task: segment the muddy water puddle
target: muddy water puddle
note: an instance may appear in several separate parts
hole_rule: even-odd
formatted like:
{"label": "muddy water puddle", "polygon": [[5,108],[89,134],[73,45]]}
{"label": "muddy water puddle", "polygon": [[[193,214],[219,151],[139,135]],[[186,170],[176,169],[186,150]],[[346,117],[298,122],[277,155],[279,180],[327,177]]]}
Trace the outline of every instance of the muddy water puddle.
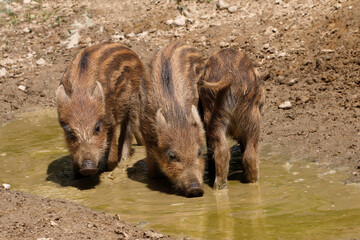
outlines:
{"label": "muddy water puddle", "polygon": [[[97,210],[119,215],[122,220],[136,224],[178,237],[189,236],[196,239],[349,239],[360,238],[360,185],[343,185],[344,174],[340,172],[319,167],[308,159],[284,149],[267,144],[263,144],[259,151],[261,164],[260,168],[261,178],[258,184],[243,184],[236,180],[229,181],[228,190],[215,192],[206,184],[203,198],[189,199],[173,194],[169,185],[160,180],[149,181],[146,177],[145,151],[143,147],[134,145],[134,154],[131,159],[121,162],[113,172],[106,172],[97,177],[73,181],[71,177],[71,161],[67,154],[62,131],[57,123],[56,114],[53,110],[25,114],[22,119],[7,123],[0,128],[0,183],[10,183],[13,189],[46,197],[67,199]],[[234,162],[239,156],[234,153]]]}

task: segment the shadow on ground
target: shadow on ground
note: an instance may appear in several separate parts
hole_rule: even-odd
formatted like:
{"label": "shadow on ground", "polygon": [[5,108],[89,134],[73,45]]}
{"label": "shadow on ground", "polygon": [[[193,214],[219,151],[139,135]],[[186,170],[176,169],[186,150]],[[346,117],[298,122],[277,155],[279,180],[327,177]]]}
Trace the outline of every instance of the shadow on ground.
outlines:
{"label": "shadow on ground", "polygon": [[67,155],[53,161],[48,165],[46,181],[51,181],[64,187],[70,186],[78,188],[80,190],[85,190],[94,188],[100,182],[98,174],[94,176],[79,178],[81,179],[74,179],[73,175],[72,166],[72,161],[71,156]]}
{"label": "shadow on ground", "polygon": [[164,176],[157,178],[148,178],[147,173],[147,163],[145,157],[144,159],[137,161],[133,166],[129,167],[126,169],[128,177],[132,180],[146,184],[146,185],[150,190],[157,191],[168,194],[182,195],[174,190],[172,186],[171,182]]}
{"label": "shadow on ground", "polygon": [[[146,158],[137,161],[133,166],[126,168],[128,178],[134,181],[140,182],[146,184],[150,190],[162,192],[168,194],[182,195],[181,193],[176,191],[172,186],[171,182],[164,176],[159,178],[148,178],[147,173],[147,165]],[[231,153],[230,168],[228,178],[228,180],[237,180],[243,183],[244,175],[243,176],[242,158],[243,156],[239,145],[235,145],[230,149]],[[211,176],[206,169],[204,176],[204,183],[212,187],[213,187],[214,176]]]}

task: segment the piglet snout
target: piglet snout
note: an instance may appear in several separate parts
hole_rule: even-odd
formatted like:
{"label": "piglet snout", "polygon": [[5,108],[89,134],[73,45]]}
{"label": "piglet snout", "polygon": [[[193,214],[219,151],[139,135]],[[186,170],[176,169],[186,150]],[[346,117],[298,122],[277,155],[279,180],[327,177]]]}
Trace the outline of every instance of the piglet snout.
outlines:
{"label": "piglet snout", "polygon": [[199,183],[195,182],[194,182],[190,184],[186,192],[186,197],[190,198],[195,197],[199,197],[203,196],[204,192]]}
{"label": "piglet snout", "polygon": [[80,173],[85,176],[94,175],[98,172],[98,169],[91,160],[85,160],[82,166],[81,165]]}

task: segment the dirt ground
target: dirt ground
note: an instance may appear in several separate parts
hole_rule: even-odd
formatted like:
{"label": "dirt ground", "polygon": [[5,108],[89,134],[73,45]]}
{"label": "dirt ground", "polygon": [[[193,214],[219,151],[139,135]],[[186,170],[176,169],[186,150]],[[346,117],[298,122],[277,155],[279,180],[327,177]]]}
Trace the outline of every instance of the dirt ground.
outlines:
{"label": "dirt ground", "polygon": [[[287,149],[296,149],[299,153],[319,163],[320,167],[335,168],[349,173],[345,182],[360,183],[360,13],[360,2],[356,0],[282,0],[242,1],[228,0],[223,5],[213,0],[177,0],[107,1],[93,0],[89,1],[1,0],[0,8],[0,123],[13,120],[18,113],[44,107],[54,107],[55,91],[66,65],[81,48],[103,41],[121,42],[135,50],[146,64],[155,51],[173,39],[179,38],[200,49],[206,57],[219,48],[230,47],[244,50],[254,62],[262,76],[266,92],[266,100],[262,120],[262,143],[273,143]],[[30,228],[14,225],[16,214],[6,224],[4,212],[0,211],[1,228],[9,232],[8,238],[46,236],[48,229],[62,228],[62,224],[41,229],[41,225],[48,224],[31,217],[39,211],[46,211],[39,207],[38,211],[23,211],[35,228]],[[51,200],[34,197],[36,205],[51,205],[52,212],[57,204],[63,204],[71,209],[82,208],[80,215],[96,214],[100,222],[109,217],[65,202],[57,202],[53,204]],[[14,208],[20,202],[32,201],[30,195],[0,191],[3,199],[10,199],[2,209]],[[117,226],[98,227],[94,232],[109,239],[116,235],[105,235],[109,231],[113,234]],[[60,217],[63,222],[68,218],[67,211],[62,211],[60,215],[49,213],[46,221]],[[56,231],[63,240],[69,236],[69,231]],[[282,108],[285,101],[291,102],[286,108]],[[16,219],[17,224],[29,224]],[[69,229],[72,225],[65,225],[64,229]]]}

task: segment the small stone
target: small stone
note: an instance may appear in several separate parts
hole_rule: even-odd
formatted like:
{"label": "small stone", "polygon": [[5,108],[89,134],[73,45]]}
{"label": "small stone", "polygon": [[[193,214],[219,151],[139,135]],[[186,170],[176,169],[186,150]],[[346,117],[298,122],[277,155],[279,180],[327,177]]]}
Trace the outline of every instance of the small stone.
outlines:
{"label": "small stone", "polygon": [[11,185],[6,183],[2,184],[2,187],[5,189],[9,190],[11,187]]}
{"label": "small stone", "polygon": [[4,66],[9,65],[14,65],[16,62],[16,60],[11,60],[13,59],[5,58],[7,59],[0,60],[0,65]]}
{"label": "small stone", "polygon": [[53,227],[58,225],[56,222],[52,221],[50,221],[50,225],[53,226]]}
{"label": "small stone", "polygon": [[23,0],[24,5],[25,4],[27,4],[31,3],[31,0]]}
{"label": "small stone", "polygon": [[334,50],[330,49],[322,49],[321,52],[326,53],[331,53],[336,52]]}
{"label": "small stone", "polygon": [[141,38],[143,38],[147,36],[148,36],[149,31],[148,33],[148,31],[144,31],[144,32],[138,34],[137,36]]}
{"label": "small stone", "polygon": [[125,39],[125,38],[124,34],[118,34],[116,35],[109,36],[114,40],[121,40]]}
{"label": "small stone", "polygon": [[174,21],[174,24],[178,26],[184,26],[186,23],[186,17],[181,15],[179,17],[178,15]]}
{"label": "small stone", "polygon": [[229,43],[225,42],[220,42],[219,44],[220,48],[225,48],[229,46]]}
{"label": "small stone", "polygon": [[186,8],[183,12],[184,16],[189,17],[193,16],[192,15]]}
{"label": "small stone", "polygon": [[291,86],[297,83],[298,81],[298,79],[296,78],[289,80],[287,84],[289,86]]}
{"label": "small stone", "polygon": [[292,107],[292,103],[291,105],[290,101],[285,101],[285,102],[279,105],[278,107],[281,109],[290,109]]}
{"label": "small stone", "polygon": [[135,33],[132,32],[128,34],[125,36],[128,38],[134,38],[135,37]]}
{"label": "small stone", "polygon": [[278,55],[278,57],[285,57],[286,55],[286,53],[284,52],[280,52]]}
{"label": "small stone", "polygon": [[7,73],[7,70],[5,68],[1,68],[0,71],[0,77],[4,77]]}
{"label": "small stone", "polygon": [[23,30],[24,33],[30,33],[31,31],[31,29],[27,27],[26,26]]}
{"label": "small stone", "polygon": [[220,9],[220,10],[229,8],[229,4],[222,0],[219,0],[217,3],[217,8]]}
{"label": "small stone", "polygon": [[75,32],[75,33],[68,38],[67,49],[70,49],[74,47],[79,44],[80,40],[80,36],[81,37],[78,31]]}
{"label": "small stone", "polygon": [[26,86],[22,85],[19,85],[18,88],[19,90],[24,91],[26,90]]}
{"label": "small stone", "polygon": [[41,58],[37,60],[36,63],[38,65],[45,65],[46,63],[44,59],[42,58]]}
{"label": "small stone", "polygon": [[159,239],[164,237],[164,235],[159,233],[154,232],[150,230],[151,231],[147,231],[143,234],[148,238],[155,239]]}
{"label": "small stone", "polygon": [[298,97],[296,100],[301,102],[302,103],[307,103],[310,99],[310,97],[302,95],[303,96]]}
{"label": "small stone", "polygon": [[236,12],[238,8],[236,7],[238,6],[231,6],[228,8],[228,12],[232,13]]}
{"label": "small stone", "polygon": [[168,25],[172,25],[174,22],[174,20],[170,19],[166,21],[167,26]]}
{"label": "small stone", "polygon": [[263,49],[265,50],[269,49],[270,45],[267,43],[263,45]]}
{"label": "small stone", "polygon": [[203,35],[200,39],[200,42],[205,42],[206,41],[206,37],[204,36]]}
{"label": "small stone", "polygon": [[275,4],[279,5],[280,4],[283,2],[280,0],[275,0]]}

